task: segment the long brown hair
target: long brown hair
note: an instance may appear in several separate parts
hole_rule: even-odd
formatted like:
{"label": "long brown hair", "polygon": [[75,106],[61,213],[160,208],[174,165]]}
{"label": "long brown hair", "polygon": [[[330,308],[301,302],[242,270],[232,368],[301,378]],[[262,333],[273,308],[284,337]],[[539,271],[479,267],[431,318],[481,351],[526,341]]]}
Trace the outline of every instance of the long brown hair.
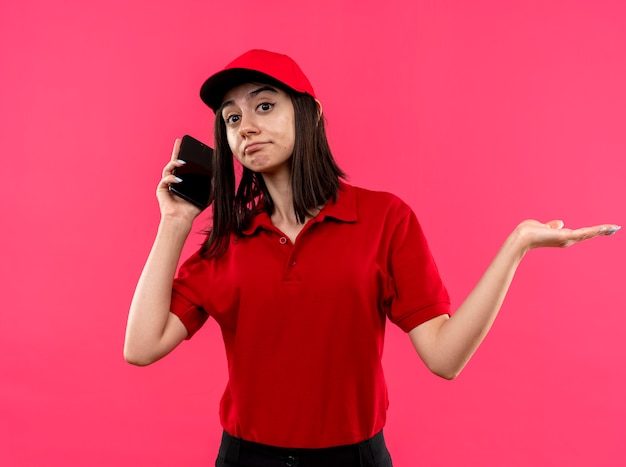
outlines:
{"label": "long brown hair", "polygon": [[[207,258],[220,258],[228,248],[231,232],[241,237],[243,232],[250,224],[253,217],[262,210],[272,214],[274,205],[263,179],[262,175],[244,167],[239,185],[235,192],[235,173],[233,156],[227,140],[225,122],[218,110],[214,123],[215,149],[213,155],[213,221],[200,250],[202,255]],[[319,207],[331,200],[336,201],[340,184],[339,179],[346,176],[332,157],[326,134],[323,116],[319,115],[316,101],[312,96],[302,93],[295,93],[283,88],[290,96],[294,107],[295,127],[295,140],[292,158],[290,179],[293,196],[293,208],[298,221],[304,223],[306,217],[314,214]]]}

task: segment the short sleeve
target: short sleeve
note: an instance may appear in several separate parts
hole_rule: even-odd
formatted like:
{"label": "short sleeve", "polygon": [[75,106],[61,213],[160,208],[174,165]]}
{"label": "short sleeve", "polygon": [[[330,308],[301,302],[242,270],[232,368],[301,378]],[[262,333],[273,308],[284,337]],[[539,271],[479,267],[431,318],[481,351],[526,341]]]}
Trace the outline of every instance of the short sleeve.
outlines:
{"label": "short sleeve", "polygon": [[202,289],[201,285],[205,276],[204,264],[205,260],[197,252],[181,265],[178,274],[173,283],[170,311],[179,318],[187,330],[188,334],[186,339],[190,339],[202,326],[205,323],[209,316],[202,306]]}
{"label": "short sleeve", "polygon": [[388,314],[390,320],[400,327],[403,331],[408,332],[417,326],[439,315],[450,314],[450,299],[430,251],[421,227],[413,211],[407,206],[407,211],[397,224],[393,233],[389,251],[389,269],[392,281],[393,293]]}

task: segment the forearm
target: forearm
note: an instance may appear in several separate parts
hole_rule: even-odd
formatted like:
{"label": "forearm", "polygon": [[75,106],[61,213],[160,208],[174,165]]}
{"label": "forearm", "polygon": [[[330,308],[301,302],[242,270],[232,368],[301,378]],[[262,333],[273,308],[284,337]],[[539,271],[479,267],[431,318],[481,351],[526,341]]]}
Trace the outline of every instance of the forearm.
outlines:
{"label": "forearm", "polygon": [[170,349],[164,348],[169,343],[163,342],[170,314],[171,295],[173,281],[184,244],[192,225],[188,222],[170,218],[164,218],[161,222],[152,248],[138,282],[131,304],[128,318],[124,350],[124,354],[127,361],[138,364],[145,364],[159,358]]}
{"label": "forearm", "polygon": [[525,253],[525,248],[517,228],[506,240],[497,254],[477,284],[450,319],[444,321],[434,335],[434,343],[430,357],[431,361],[429,365],[436,373],[450,379],[456,377],[464,367],[485,337],[492,325],[501,307],[517,268]]}

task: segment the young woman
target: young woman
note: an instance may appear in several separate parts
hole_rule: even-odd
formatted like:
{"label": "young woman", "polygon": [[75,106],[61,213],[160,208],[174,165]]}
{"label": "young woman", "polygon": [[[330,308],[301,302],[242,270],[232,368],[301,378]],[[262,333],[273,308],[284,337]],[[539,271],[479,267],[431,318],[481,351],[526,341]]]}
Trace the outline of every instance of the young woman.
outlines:
{"label": "young woman", "polygon": [[[124,352],[127,362],[144,366],[161,358],[194,334],[211,315],[221,327],[228,360],[229,380],[221,402],[220,415],[224,431],[216,466],[392,466],[382,435],[387,405],[387,394],[381,363],[384,329],[387,318],[407,332],[420,358],[436,374],[449,380],[457,376],[488,332],[499,310],[519,262],[531,248],[562,247],[600,235],[614,234],[620,226],[606,225],[569,230],[560,222],[523,221],[510,235],[477,285],[453,315],[450,311],[449,299],[413,211],[397,197],[348,185],[333,158],[326,139],[322,106],[302,70],[288,56],[252,49],[204,82],[200,97],[216,113],[212,227],[201,249],[184,263],[175,279],[180,253],[199,209],[170,193],[169,186],[181,182],[172,172],[185,162],[178,159],[178,139],[156,190],[162,216],[156,238],[136,289],[129,313]],[[234,160],[244,168],[239,184],[236,188]]]}

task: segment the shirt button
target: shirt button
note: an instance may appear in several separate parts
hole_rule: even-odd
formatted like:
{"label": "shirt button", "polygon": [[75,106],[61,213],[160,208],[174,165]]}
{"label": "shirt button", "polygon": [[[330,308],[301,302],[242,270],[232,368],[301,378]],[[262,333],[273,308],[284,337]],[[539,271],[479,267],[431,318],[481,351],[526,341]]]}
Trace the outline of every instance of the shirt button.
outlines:
{"label": "shirt button", "polygon": [[294,259],[290,264],[291,267],[294,267],[296,265],[296,261]]}
{"label": "shirt button", "polygon": [[291,456],[288,456],[285,463],[289,467],[295,466],[295,461],[296,461],[295,457]]}
{"label": "shirt button", "polygon": [[287,238],[285,237],[281,237],[279,240],[279,242],[281,245],[285,245],[287,242]]}

